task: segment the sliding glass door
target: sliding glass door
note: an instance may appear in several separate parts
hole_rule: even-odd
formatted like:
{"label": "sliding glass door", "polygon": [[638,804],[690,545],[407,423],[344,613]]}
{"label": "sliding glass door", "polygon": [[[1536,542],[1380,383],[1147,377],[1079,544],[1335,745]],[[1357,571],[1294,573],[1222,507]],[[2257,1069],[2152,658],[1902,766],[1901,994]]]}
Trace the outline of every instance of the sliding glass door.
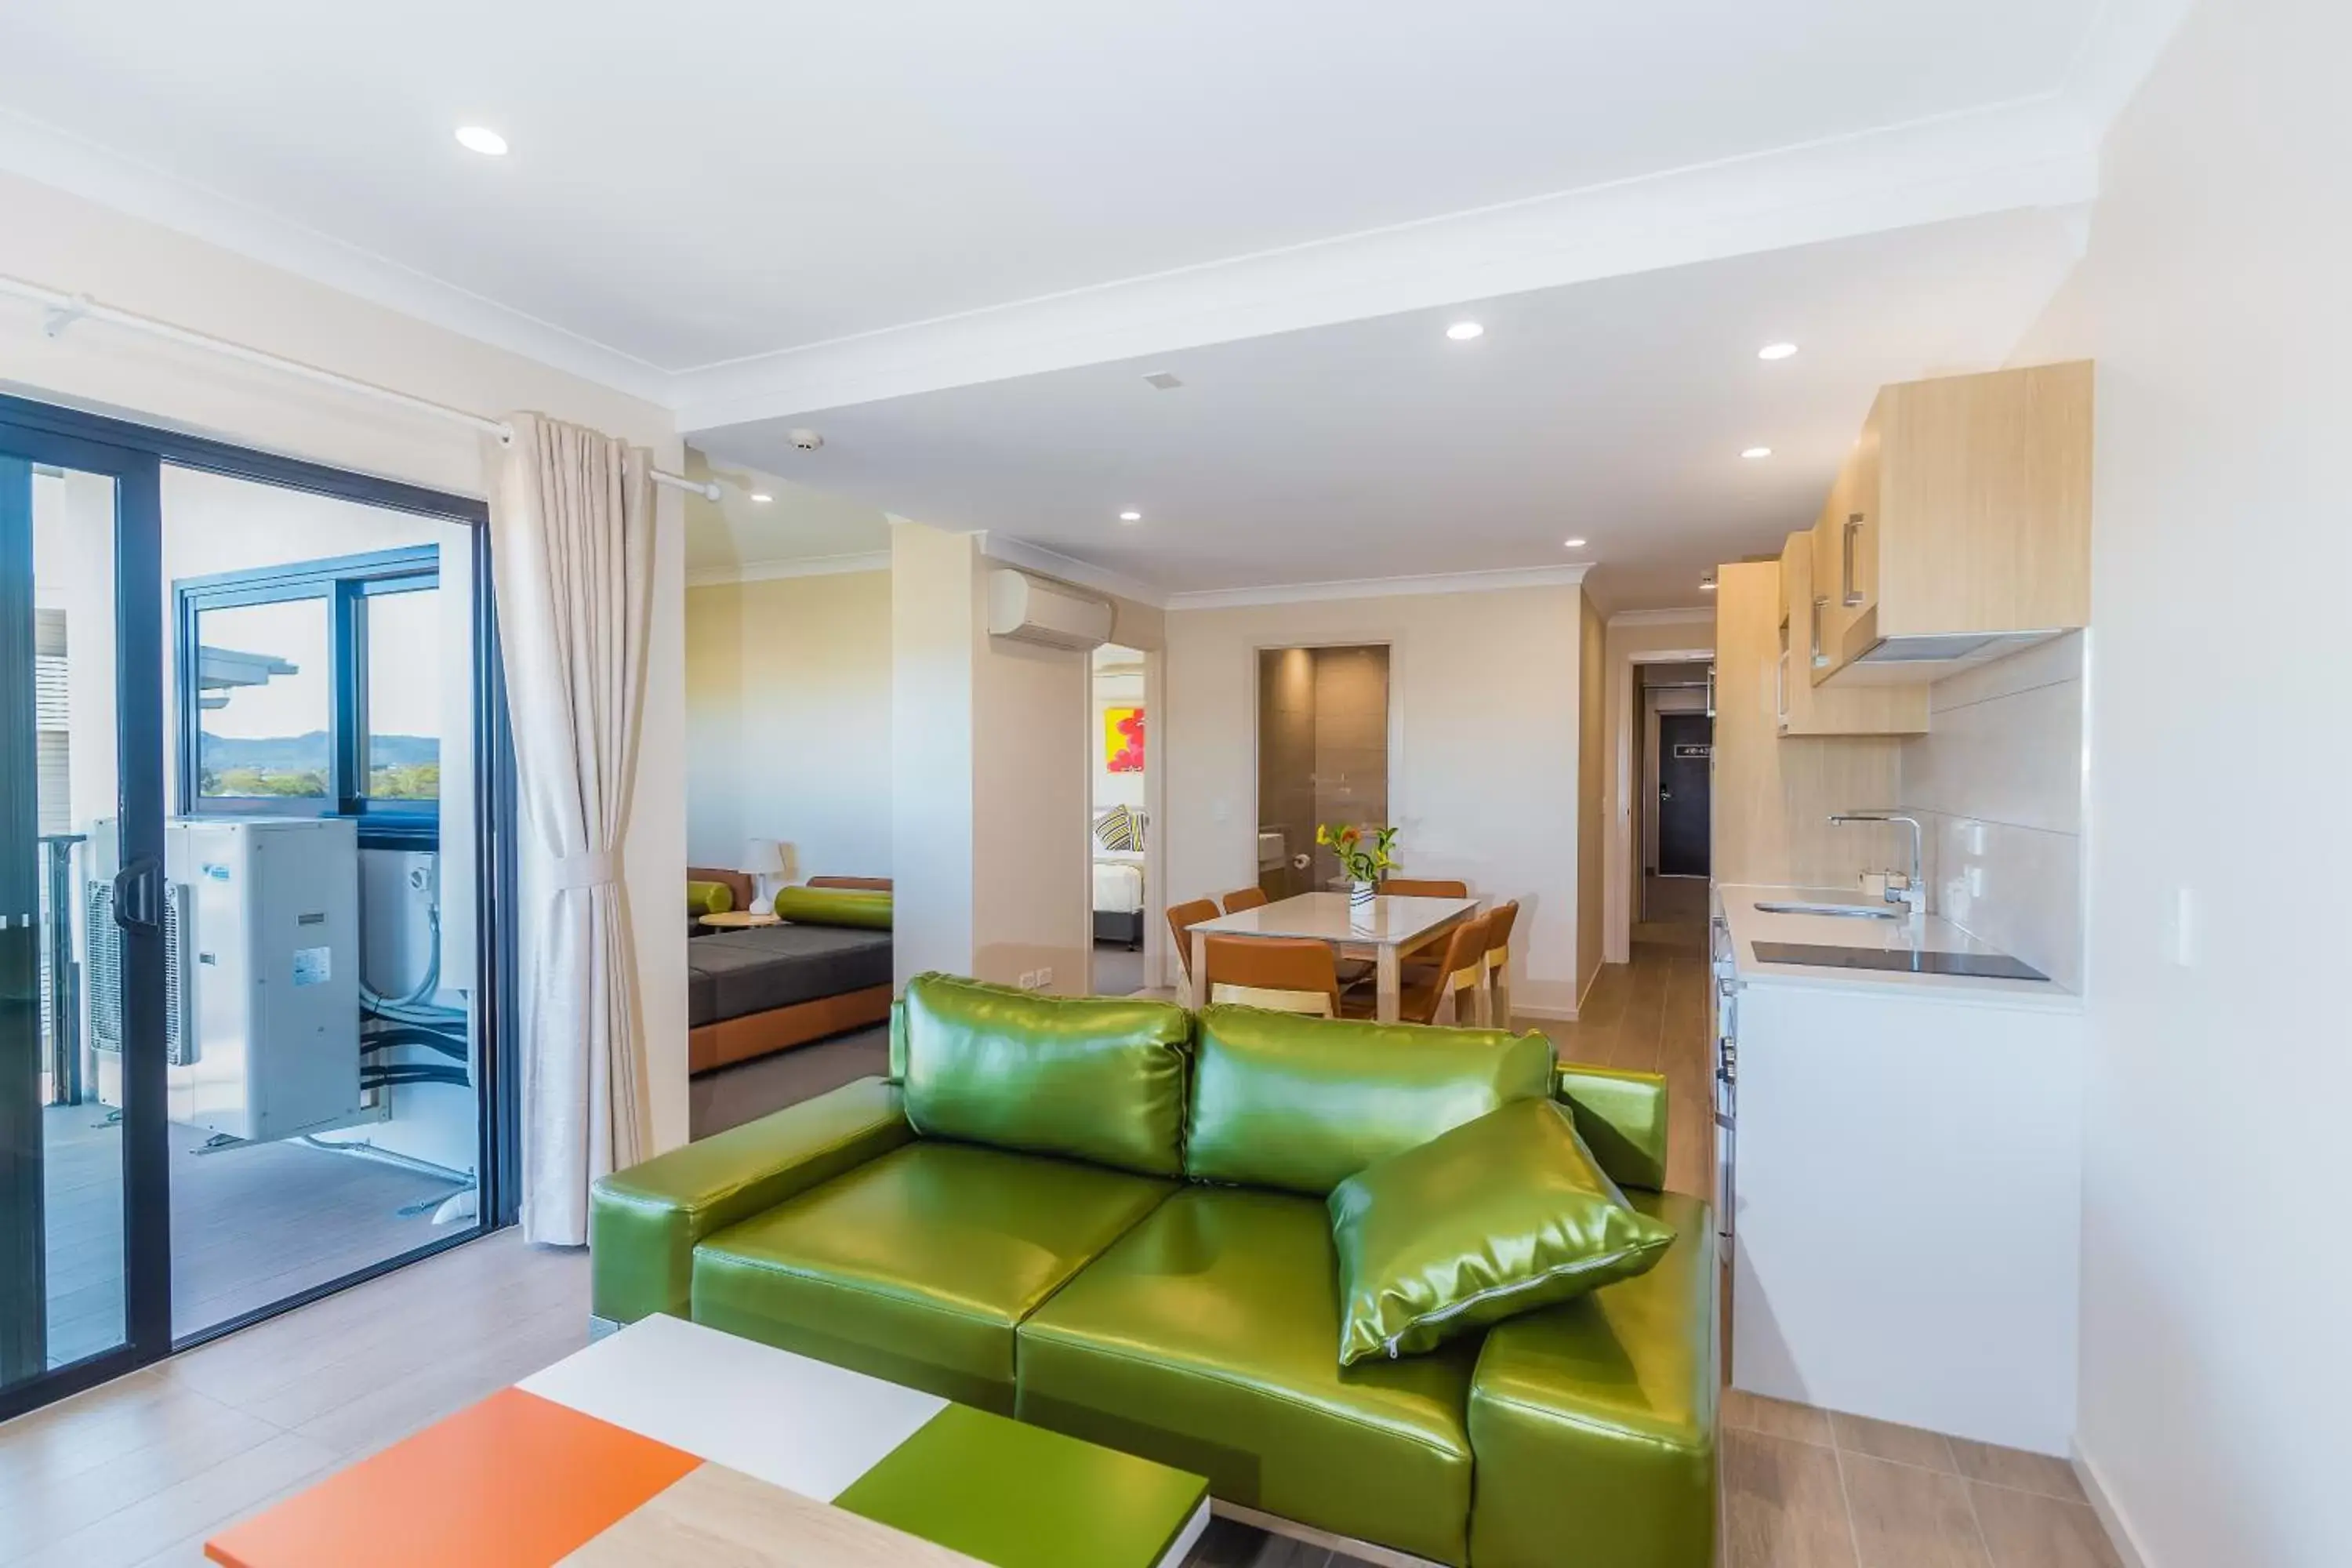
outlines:
{"label": "sliding glass door", "polygon": [[0,1415],[118,1373],[167,1351],[171,1332],[163,1307],[163,978],[173,924],[162,874],[163,830],[161,630],[151,609],[159,592],[158,462],[137,450],[0,423]]}
{"label": "sliding glass door", "polygon": [[511,782],[490,604],[487,515],[479,502],[0,396],[0,1419],[511,1222],[518,1205],[512,1050],[499,1024],[513,973]]}

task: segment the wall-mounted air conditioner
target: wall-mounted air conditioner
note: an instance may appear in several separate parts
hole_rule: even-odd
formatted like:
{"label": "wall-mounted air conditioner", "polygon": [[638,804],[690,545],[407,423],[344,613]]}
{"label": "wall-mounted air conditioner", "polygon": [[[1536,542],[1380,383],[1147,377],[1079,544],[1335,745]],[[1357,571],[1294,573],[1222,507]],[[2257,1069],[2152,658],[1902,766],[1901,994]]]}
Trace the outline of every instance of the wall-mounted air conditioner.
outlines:
{"label": "wall-mounted air conditioner", "polygon": [[1007,568],[991,570],[988,585],[988,630],[992,636],[1071,650],[1090,650],[1109,641],[1115,621],[1112,605],[1060,584]]}

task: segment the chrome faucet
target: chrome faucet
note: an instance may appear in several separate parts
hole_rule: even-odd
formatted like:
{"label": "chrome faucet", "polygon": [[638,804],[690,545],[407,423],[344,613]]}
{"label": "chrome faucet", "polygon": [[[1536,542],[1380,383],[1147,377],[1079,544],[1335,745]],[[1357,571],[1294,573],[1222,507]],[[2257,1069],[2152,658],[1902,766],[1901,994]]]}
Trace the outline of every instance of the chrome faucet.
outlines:
{"label": "chrome faucet", "polygon": [[1899,890],[1889,885],[1883,895],[1885,902],[1906,904],[1913,913],[1925,913],[1925,893],[1923,858],[1924,833],[1920,824],[1914,816],[1888,812],[1859,811],[1830,815],[1828,820],[1832,826],[1860,823],[1899,823],[1909,826],[1911,837],[1911,867],[1906,886]]}

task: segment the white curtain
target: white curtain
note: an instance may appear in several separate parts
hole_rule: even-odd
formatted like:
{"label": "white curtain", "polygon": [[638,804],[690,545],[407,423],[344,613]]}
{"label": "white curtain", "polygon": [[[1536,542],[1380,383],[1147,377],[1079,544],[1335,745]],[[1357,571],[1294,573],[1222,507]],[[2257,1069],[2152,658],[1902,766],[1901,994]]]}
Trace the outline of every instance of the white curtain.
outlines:
{"label": "white curtain", "polygon": [[643,1159],[648,1144],[648,1076],[630,917],[618,859],[627,824],[643,697],[654,563],[654,507],[650,454],[595,432],[530,415],[512,416],[512,444],[494,451],[491,520],[494,582],[526,851],[519,934],[526,996],[520,1022],[522,1226],[529,1240],[570,1247],[585,1243],[589,1184],[598,1176]]}

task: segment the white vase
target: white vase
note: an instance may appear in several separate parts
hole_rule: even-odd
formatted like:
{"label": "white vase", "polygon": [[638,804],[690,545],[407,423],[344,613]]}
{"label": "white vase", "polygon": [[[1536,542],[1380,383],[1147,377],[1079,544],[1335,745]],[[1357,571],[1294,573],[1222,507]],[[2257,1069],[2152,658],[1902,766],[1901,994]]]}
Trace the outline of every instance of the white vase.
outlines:
{"label": "white vase", "polygon": [[1369,909],[1376,894],[1376,883],[1367,880],[1350,882],[1349,901],[1351,911]]}

